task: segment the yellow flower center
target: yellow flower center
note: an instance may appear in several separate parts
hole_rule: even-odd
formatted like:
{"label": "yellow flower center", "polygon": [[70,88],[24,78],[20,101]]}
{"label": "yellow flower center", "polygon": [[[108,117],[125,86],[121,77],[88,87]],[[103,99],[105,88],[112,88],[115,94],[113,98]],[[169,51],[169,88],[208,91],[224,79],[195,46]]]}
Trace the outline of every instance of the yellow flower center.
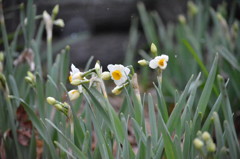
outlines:
{"label": "yellow flower center", "polygon": [[72,81],[72,75],[70,75],[69,78],[70,84]]}
{"label": "yellow flower center", "polygon": [[112,76],[114,80],[118,80],[121,79],[122,75],[122,73],[118,70],[116,70],[112,72]]}
{"label": "yellow flower center", "polygon": [[164,59],[160,59],[158,62],[158,65],[162,67],[164,66],[165,59],[164,61]]}

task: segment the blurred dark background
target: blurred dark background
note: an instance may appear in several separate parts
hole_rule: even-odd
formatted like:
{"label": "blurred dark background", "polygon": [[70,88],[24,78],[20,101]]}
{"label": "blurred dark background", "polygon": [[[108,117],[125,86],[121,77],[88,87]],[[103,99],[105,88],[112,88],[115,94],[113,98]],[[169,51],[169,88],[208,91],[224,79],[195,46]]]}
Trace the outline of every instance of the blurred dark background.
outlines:
{"label": "blurred dark background", "polygon": [[[71,61],[76,65],[80,67],[84,67],[88,59],[92,56],[94,56],[96,60],[100,60],[103,66],[105,66],[110,63],[122,63],[124,59],[129,39],[129,31],[132,19],[136,19],[138,16],[137,3],[140,1],[134,0],[51,0],[47,1],[43,0],[38,0],[34,1],[37,7],[37,14],[41,14],[45,10],[50,13],[55,5],[59,3],[60,9],[57,18],[63,19],[65,23],[65,28],[54,27],[54,36],[53,41],[55,45],[53,49],[55,53],[59,52],[63,45],[70,44],[71,46]],[[148,11],[152,11],[154,10],[158,12],[164,23],[175,23],[179,14],[186,14],[186,8],[187,0],[146,0],[148,1],[143,1]],[[19,4],[26,3],[26,0],[3,0],[3,5],[7,28],[8,33],[13,33],[19,23]],[[142,29],[139,22],[139,34],[137,47],[140,48],[148,47],[142,32]],[[212,6],[214,7],[223,2],[223,0],[212,0]],[[228,8],[231,8],[231,1],[227,0]],[[238,10],[236,13],[239,14]]]}

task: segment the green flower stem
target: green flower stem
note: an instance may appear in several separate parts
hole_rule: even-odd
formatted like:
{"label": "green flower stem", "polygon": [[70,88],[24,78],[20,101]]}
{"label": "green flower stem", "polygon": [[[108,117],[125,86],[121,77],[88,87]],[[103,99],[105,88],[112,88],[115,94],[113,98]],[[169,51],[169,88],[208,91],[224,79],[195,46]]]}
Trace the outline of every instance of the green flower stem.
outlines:
{"label": "green flower stem", "polygon": [[48,71],[49,73],[52,67],[52,38],[48,38],[47,41],[47,61]]}

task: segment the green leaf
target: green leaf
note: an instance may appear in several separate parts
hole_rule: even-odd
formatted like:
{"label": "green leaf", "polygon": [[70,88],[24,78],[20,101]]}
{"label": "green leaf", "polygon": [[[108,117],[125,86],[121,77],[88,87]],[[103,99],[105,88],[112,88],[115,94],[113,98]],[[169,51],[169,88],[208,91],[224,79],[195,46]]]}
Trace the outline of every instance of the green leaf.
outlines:
{"label": "green leaf", "polygon": [[79,157],[84,158],[82,159],[87,159],[87,158],[80,149],[76,147],[76,146],[69,138],[64,135],[62,131],[58,128],[57,127],[53,122],[48,119],[44,119],[56,130],[57,130],[57,131],[63,138],[67,143],[69,147],[70,148],[71,148],[74,153]]}
{"label": "green leaf", "polygon": [[211,93],[213,86],[217,71],[218,54],[216,54],[216,56],[213,62],[212,67],[209,74],[203,90],[198,103],[197,108],[198,109],[195,113],[194,120],[195,121],[197,116],[200,111],[204,117],[204,115],[205,111],[210,98]]}
{"label": "green leaf", "polygon": [[233,67],[239,71],[240,71],[240,65],[236,57],[225,47],[221,46],[217,46],[217,50],[220,54],[221,55],[222,55],[224,59],[228,61],[232,66]]}
{"label": "green leaf", "polygon": [[219,155],[222,147],[223,149],[224,143],[223,133],[222,130],[220,120],[218,115],[217,112],[214,112],[212,116],[213,118],[215,129],[216,135],[217,145],[217,149]]}
{"label": "green leaf", "polygon": [[57,141],[54,141],[54,142],[58,147],[72,158],[76,159],[77,158],[70,153],[72,152],[70,152],[62,145]]}
{"label": "green leaf", "polygon": [[46,129],[43,125],[43,124],[38,118],[34,112],[28,105],[28,104],[23,101],[22,99],[17,97],[11,96],[11,98],[18,100],[19,100],[27,113],[30,119],[34,126],[38,131],[38,132],[40,135],[44,140],[47,144],[52,158],[54,159],[57,158],[55,159],[59,158],[57,157],[55,149],[52,142],[51,141],[50,137],[46,130]]}
{"label": "green leaf", "polygon": [[184,103],[188,94],[189,89],[192,82],[193,76],[191,76],[184,90],[174,108],[171,114],[167,123],[167,126],[170,132],[172,132],[174,129],[178,121],[177,122],[177,118],[179,118],[181,114],[178,112],[181,112],[184,106],[185,106]]}
{"label": "green leaf", "polygon": [[158,136],[157,125],[155,113],[154,108],[153,100],[151,94],[148,94],[148,102],[149,116],[150,124],[151,132],[153,147],[155,147],[157,143]]}
{"label": "green leaf", "polygon": [[160,112],[159,111],[159,116],[160,116],[159,120],[159,124],[160,130],[162,133],[163,140],[166,154],[167,158],[172,159],[177,158],[177,151],[172,141],[171,136],[165,123]]}

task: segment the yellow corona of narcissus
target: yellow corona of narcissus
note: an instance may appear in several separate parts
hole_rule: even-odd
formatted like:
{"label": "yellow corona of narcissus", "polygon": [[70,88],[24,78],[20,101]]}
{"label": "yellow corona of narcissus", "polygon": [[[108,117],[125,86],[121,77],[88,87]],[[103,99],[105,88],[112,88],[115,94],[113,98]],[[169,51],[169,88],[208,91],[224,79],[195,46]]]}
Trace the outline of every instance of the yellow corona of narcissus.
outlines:
{"label": "yellow corona of narcissus", "polygon": [[128,78],[128,74],[130,73],[130,69],[119,64],[114,64],[116,65],[109,64],[107,67],[110,72],[111,77],[114,81],[114,83],[118,86],[123,85],[121,84],[125,83]]}
{"label": "yellow corona of narcissus", "polygon": [[169,60],[169,57],[168,56],[163,54],[164,55],[158,56],[157,56],[149,62],[149,67],[153,69],[160,68],[162,70],[166,69],[168,60]]}

